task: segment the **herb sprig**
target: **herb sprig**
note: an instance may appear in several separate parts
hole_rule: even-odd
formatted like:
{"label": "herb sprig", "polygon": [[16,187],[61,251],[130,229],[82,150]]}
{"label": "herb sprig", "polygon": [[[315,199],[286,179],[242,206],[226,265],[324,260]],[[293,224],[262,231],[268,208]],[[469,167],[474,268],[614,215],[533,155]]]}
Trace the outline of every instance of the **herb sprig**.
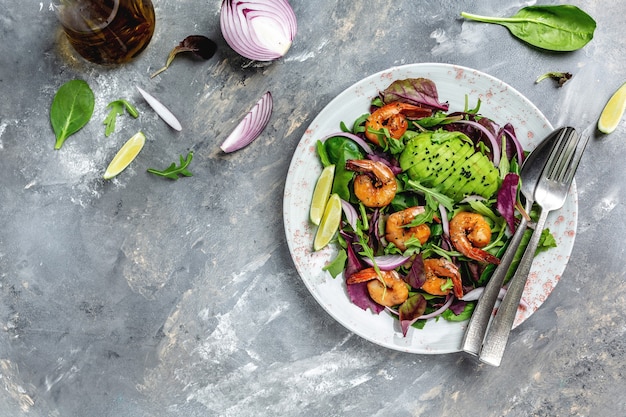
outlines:
{"label": "herb sprig", "polygon": [[103,123],[106,126],[105,131],[105,136],[108,137],[115,130],[116,120],[117,116],[123,114],[125,110],[134,118],[138,118],[139,114],[136,108],[130,103],[127,100],[121,99],[110,102],[106,108],[111,108]]}
{"label": "herb sprig", "polygon": [[148,170],[146,171],[155,175],[165,177],[173,180],[177,180],[180,176],[187,177],[193,176],[193,174],[187,169],[193,158],[193,151],[190,151],[185,158],[180,154],[180,164],[178,167],[174,161],[168,168],[163,170],[159,170],[151,168],[146,169]]}

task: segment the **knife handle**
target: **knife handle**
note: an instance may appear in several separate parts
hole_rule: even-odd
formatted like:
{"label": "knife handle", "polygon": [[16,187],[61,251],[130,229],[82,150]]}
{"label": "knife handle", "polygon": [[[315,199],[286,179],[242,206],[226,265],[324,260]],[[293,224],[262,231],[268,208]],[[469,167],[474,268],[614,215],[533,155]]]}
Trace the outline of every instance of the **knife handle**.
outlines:
{"label": "knife handle", "polygon": [[541,237],[541,233],[545,225],[549,211],[544,209],[541,213],[532,236],[526,248],[517,270],[510,282],[506,294],[499,307],[479,354],[479,360],[485,363],[495,366],[499,366],[501,362],[516,315],[521,298],[535,255]]}
{"label": "knife handle", "polygon": [[[477,356],[481,348],[485,334],[491,318],[494,307],[505,278],[509,270],[527,227],[527,222],[526,218],[522,216],[520,223],[510,241],[509,245],[497,267],[491,277],[478,301],[467,326],[462,344],[462,350],[470,354]],[[527,208],[533,203],[527,202]]]}

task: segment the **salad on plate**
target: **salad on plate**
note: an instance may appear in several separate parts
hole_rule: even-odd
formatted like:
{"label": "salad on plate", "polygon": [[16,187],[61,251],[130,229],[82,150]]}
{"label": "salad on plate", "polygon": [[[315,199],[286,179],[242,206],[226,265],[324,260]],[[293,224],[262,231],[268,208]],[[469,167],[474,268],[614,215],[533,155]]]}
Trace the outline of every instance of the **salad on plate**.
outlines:
{"label": "salad on plate", "polygon": [[[411,327],[424,328],[429,320],[464,321],[471,316],[475,303],[503,253],[521,215],[527,216],[518,200],[519,171],[525,152],[511,123],[501,124],[480,113],[480,99],[471,105],[465,97],[465,110],[450,113],[448,103],[440,100],[435,82],[426,77],[396,79],[372,99],[369,111],[347,125],[343,121],[337,131],[317,141],[316,152],[322,167],[334,167],[329,195],[341,201],[342,217],[330,245],[337,245],[337,253],[323,268],[334,277],[343,276],[347,296],[352,304],[376,314],[387,313],[398,319],[404,337]],[[557,243],[547,229],[542,236],[541,250],[553,247]]]}

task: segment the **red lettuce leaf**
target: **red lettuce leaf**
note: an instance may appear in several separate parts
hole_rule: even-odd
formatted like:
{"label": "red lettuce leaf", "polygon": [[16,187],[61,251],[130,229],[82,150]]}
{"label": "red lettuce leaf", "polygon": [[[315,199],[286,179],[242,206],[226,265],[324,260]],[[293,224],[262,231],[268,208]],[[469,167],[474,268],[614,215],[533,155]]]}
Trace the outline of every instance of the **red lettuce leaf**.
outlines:
{"label": "red lettuce leaf", "polygon": [[453,312],[457,316],[461,314],[465,309],[467,302],[460,300],[456,300],[450,305],[449,310]]}
{"label": "red lettuce leaf", "polygon": [[374,302],[369,295],[367,287],[367,282],[360,283],[352,284],[347,284],[347,290],[350,300],[357,306],[364,310],[370,309],[373,313],[378,314],[385,309],[385,307]]}
{"label": "red lettuce leaf", "polygon": [[407,275],[405,279],[410,286],[415,289],[421,288],[424,284],[426,280],[423,258],[420,253],[420,255],[416,256]]}
{"label": "red lettuce leaf", "polygon": [[436,86],[434,82],[425,78],[409,78],[411,79],[397,80],[391,84],[381,93],[381,97],[384,103],[390,103],[396,101],[402,102],[437,110],[447,111],[449,107],[448,103],[440,103]]}
{"label": "red lettuce leaf", "polygon": [[[384,306],[378,304],[372,300],[367,289],[367,282],[352,284],[346,284],[348,296],[352,303],[364,310],[370,309],[373,312],[377,314],[384,310]],[[359,249],[354,249],[355,244],[360,248],[359,244],[355,243],[356,237],[354,234],[343,231],[342,235],[345,239],[347,243],[347,258],[346,267],[344,271],[344,282],[353,274],[363,269],[363,264],[357,253]]]}
{"label": "red lettuce leaf", "polygon": [[418,318],[424,314],[427,306],[427,302],[421,294],[417,293],[406,300],[399,308],[399,318],[402,330],[404,336],[406,336],[409,328]]}
{"label": "red lettuce leaf", "polygon": [[518,184],[519,184],[519,176],[514,173],[508,173],[504,179],[497,195],[497,209],[498,211],[506,221],[512,233],[515,231],[515,208]]}
{"label": "red lettuce leaf", "polygon": [[355,273],[363,269],[363,264],[353,246],[356,239],[353,233],[351,233],[341,230],[341,234],[344,238],[347,243],[346,249],[347,255],[346,267],[344,271],[344,275],[345,279],[346,279]]}
{"label": "red lettuce leaf", "polygon": [[503,135],[506,139],[506,149],[507,157],[510,161],[515,157],[517,157],[518,164],[521,165],[524,160],[524,151],[522,146],[517,137],[513,126],[508,122],[501,130],[498,136]]}

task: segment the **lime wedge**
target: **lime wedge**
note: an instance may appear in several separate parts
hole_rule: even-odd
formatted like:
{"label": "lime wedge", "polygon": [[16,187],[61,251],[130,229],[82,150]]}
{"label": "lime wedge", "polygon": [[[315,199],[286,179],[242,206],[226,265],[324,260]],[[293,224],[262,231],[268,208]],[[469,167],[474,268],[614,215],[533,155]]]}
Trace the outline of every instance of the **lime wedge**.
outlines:
{"label": "lime wedge", "polygon": [[315,251],[317,251],[325,247],[333,238],[339,227],[342,214],[341,200],[338,194],[332,194],[327,202],[325,210],[315,237],[313,247]]}
{"label": "lime wedge", "polygon": [[133,161],[144,145],[145,141],[145,135],[140,131],[134,135],[122,146],[108,166],[103,176],[104,179],[111,179],[121,172]]}
{"label": "lime wedge", "polygon": [[616,129],[619,124],[626,109],[626,83],[624,83],[611,97],[605,106],[598,121],[598,130],[603,133],[608,134],[612,133]]}
{"label": "lime wedge", "polygon": [[315,189],[314,189],[312,201],[310,209],[310,219],[313,224],[319,225],[321,220],[331,192],[334,177],[335,165],[329,165],[323,169],[316,183]]}

